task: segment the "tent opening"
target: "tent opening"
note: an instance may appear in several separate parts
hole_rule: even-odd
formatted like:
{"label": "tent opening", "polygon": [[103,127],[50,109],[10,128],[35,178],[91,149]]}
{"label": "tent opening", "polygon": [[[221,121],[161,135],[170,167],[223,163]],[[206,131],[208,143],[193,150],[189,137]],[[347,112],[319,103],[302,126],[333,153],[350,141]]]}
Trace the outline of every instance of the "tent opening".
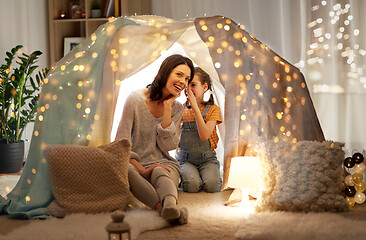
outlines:
{"label": "tent opening", "polygon": [[[119,89],[119,92],[113,120],[110,138],[111,141],[114,141],[116,136],[117,130],[120,120],[122,116],[123,109],[126,99],[130,93],[136,90],[144,88],[153,81],[155,76],[156,76],[160,66],[164,59],[169,56],[175,54],[180,54],[184,56],[189,57],[187,53],[183,49],[182,45],[176,42],[163,54],[156,60],[146,67],[140,71],[129,77],[121,81]],[[220,163],[220,172],[222,175],[223,162],[224,150],[221,136],[220,131],[220,127],[218,130],[220,137],[217,148],[216,149],[217,157]],[[186,102],[186,97],[182,91],[180,98],[179,96],[176,100],[183,104]],[[214,92],[215,104],[219,106],[216,94]],[[169,152],[172,157],[175,157],[175,149]],[[214,90],[215,87],[214,82],[218,83],[218,81],[214,81],[211,76]],[[199,66],[193,61],[195,67]],[[221,109],[225,106],[220,106]]]}

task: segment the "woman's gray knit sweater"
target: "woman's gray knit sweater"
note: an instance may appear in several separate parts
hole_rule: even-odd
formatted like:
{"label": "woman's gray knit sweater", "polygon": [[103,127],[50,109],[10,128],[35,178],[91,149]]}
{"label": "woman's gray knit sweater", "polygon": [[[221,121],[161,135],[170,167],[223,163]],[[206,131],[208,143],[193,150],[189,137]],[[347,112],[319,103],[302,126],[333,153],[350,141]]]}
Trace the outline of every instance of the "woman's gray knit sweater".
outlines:
{"label": "woman's gray knit sweater", "polygon": [[125,103],[121,120],[116,135],[116,139],[126,138],[131,141],[131,158],[135,159],[146,168],[155,163],[159,163],[171,167],[175,167],[180,173],[180,167],[178,161],[171,157],[168,152],[177,148],[179,141],[179,128],[183,112],[183,105],[176,101],[173,103],[172,110],[172,123],[167,128],[163,129],[161,125],[162,117],[158,118],[154,117],[149,110],[145,102],[147,100],[143,89],[131,93],[128,97]]}

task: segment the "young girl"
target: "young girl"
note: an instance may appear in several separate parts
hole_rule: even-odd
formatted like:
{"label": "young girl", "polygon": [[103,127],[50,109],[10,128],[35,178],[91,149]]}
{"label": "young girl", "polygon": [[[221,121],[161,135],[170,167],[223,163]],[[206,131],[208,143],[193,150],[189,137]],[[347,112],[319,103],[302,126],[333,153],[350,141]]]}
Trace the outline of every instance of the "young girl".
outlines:
{"label": "young girl", "polygon": [[146,205],[158,211],[164,219],[172,221],[178,220],[179,223],[183,224],[187,223],[187,211],[185,208],[177,209],[177,189],[179,181],[180,171],[179,163],[169,155],[169,151],[177,148],[179,141],[179,127],[183,111],[183,105],[174,99],[180,96],[181,91],[185,89],[194,76],[194,69],[192,61],[185,57],[176,54],[168,57],[164,60],[154,81],[145,88],[134,92],[129,95],[126,101],[120,123],[117,132],[116,139],[125,138],[131,140],[131,152],[128,172],[128,176],[131,192],[136,198]]}
{"label": "young girl", "polygon": [[188,99],[185,105],[182,119],[181,132],[181,137],[176,157],[180,164],[181,168],[181,178],[183,191],[188,192],[197,192],[201,189],[207,192],[220,192],[222,183],[219,170],[220,165],[217,159],[215,150],[219,139],[216,130],[216,126],[222,122],[220,112],[220,108],[215,104],[211,93],[208,101],[204,101],[204,93],[208,91],[211,92],[211,85],[210,76],[200,68],[196,66],[194,78],[189,84],[186,94]]}

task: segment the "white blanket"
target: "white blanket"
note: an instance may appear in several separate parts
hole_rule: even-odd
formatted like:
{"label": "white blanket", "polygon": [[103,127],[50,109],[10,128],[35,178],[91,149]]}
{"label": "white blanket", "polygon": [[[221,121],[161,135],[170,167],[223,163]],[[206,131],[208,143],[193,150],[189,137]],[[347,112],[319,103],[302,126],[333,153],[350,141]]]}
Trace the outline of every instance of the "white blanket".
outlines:
{"label": "white blanket", "polygon": [[366,221],[360,221],[334,213],[302,213],[280,212],[265,212],[253,214],[238,223],[238,230],[236,234],[236,239],[247,240],[282,240],[286,239],[297,240],[323,240],[325,239],[340,240],[350,239],[355,240],[364,240],[366,235]]}
{"label": "white blanket", "polygon": [[[112,221],[110,214],[83,214],[79,213],[77,214],[72,214],[60,219],[54,218],[43,220],[30,220],[32,223],[16,229],[12,232],[4,236],[0,236],[0,240],[50,240],[48,239],[57,240],[73,240],[108,239],[108,235],[105,229],[108,223]],[[125,221],[131,226],[131,231],[132,239],[136,239],[139,234],[145,231],[160,229],[169,225],[165,220],[161,218],[157,212],[152,210],[137,208],[133,208],[133,209],[125,213]]]}

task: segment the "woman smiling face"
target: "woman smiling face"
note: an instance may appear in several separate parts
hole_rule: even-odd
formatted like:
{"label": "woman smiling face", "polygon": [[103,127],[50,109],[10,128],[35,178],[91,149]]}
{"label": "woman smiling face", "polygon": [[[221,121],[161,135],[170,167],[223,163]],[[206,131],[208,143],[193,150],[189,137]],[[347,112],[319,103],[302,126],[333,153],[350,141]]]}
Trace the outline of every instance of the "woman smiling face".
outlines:
{"label": "woman smiling face", "polygon": [[171,72],[167,80],[166,86],[163,89],[163,98],[167,98],[171,95],[176,96],[176,97],[180,95],[181,91],[182,91],[187,87],[191,74],[191,70],[188,65],[184,64],[179,64],[181,65],[176,66]]}

